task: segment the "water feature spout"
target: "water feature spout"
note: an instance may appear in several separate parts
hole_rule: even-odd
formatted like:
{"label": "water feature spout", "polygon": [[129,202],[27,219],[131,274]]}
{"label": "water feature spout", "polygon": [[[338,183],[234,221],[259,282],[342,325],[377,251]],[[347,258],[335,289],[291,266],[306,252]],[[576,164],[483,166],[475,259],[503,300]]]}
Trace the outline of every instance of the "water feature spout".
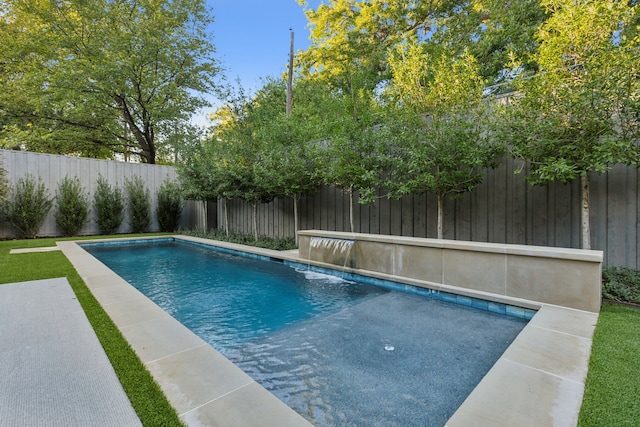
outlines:
{"label": "water feature spout", "polygon": [[312,236],[310,240],[310,259],[339,266],[352,268],[356,268],[355,250],[354,252],[355,241],[351,240]]}

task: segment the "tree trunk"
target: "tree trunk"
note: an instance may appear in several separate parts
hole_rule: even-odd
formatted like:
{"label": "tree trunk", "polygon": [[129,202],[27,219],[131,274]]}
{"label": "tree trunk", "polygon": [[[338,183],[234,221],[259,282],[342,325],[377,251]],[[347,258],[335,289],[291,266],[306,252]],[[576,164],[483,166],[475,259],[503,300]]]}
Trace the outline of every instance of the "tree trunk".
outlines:
{"label": "tree trunk", "polygon": [[253,211],[253,222],[254,236],[254,240],[258,242],[258,238],[257,219],[257,201],[253,201],[252,203]]}
{"label": "tree trunk", "polygon": [[350,187],[348,191],[349,193],[349,207],[350,227],[350,232],[354,233],[354,192],[353,187]]}
{"label": "tree trunk", "polygon": [[224,203],[224,207],[225,227],[225,232],[227,237],[229,237],[229,225],[228,212],[227,199],[225,198],[223,198]]}
{"label": "tree trunk", "polygon": [[299,228],[298,207],[298,201],[300,197],[298,194],[294,194],[292,198],[293,198],[294,220],[294,233],[295,245],[298,246],[298,234]]}
{"label": "tree trunk", "polygon": [[118,105],[124,122],[129,131],[131,132],[138,146],[141,150],[140,155],[145,162],[151,164],[155,164],[156,162],[155,137],[152,124],[147,121],[144,125],[144,131],[138,126],[128,106],[125,96],[116,94],[114,98]]}
{"label": "tree trunk", "polygon": [[203,205],[203,231],[206,233],[208,230],[208,202],[205,200],[202,201]]}
{"label": "tree trunk", "polygon": [[589,178],[587,173],[584,173],[581,177],[581,190],[582,202],[581,206],[582,238],[582,249],[591,249],[590,232],[590,199]]}
{"label": "tree trunk", "polygon": [[437,238],[439,239],[443,239],[443,209],[444,195],[442,194],[438,194],[437,197]]}

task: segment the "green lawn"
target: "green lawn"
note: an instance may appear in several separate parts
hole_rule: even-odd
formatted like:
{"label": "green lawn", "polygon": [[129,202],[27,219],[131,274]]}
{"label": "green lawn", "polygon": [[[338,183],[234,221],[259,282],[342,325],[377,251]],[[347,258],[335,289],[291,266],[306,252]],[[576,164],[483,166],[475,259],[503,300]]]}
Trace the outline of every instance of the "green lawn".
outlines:
{"label": "green lawn", "polygon": [[[126,341],[92,295],[73,267],[61,252],[55,252],[9,255],[9,249],[16,248],[54,246],[57,239],[37,239],[33,240],[9,241],[0,242],[0,283],[6,283],[66,276],[87,315],[139,417],[145,426],[177,426],[181,424],[174,410]],[[579,426],[640,426],[640,336],[640,309],[604,302],[595,333],[583,405],[579,420]]]}
{"label": "green lawn", "polygon": [[594,336],[593,345],[586,385],[585,395],[578,424],[583,427],[592,426],[640,426],[640,308],[604,302]]}
{"label": "green lawn", "polygon": [[8,255],[11,248],[54,246],[57,239],[36,239],[34,240],[8,241],[0,242],[0,283],[6,283],[60,277],[66,277],[75,293],[113,366],[116,373],[135,410],[144,426],[182,426],[177,414],[149,373],[116,327],[86,286],[71,264],[61,252],[50,252]]}

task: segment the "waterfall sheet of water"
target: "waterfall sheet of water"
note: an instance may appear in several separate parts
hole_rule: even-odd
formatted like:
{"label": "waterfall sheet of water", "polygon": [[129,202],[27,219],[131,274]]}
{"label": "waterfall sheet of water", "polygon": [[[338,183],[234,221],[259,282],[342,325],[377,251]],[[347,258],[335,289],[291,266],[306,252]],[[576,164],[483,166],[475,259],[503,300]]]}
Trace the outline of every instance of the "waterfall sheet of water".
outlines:
{"label": "waterfall sheet of water", "polygon": [[345,267],[355,267],[355,256],[354,252],[355,242],[354,240],[341,239],[312,236],[310,242],[310,258],[315,260]]}

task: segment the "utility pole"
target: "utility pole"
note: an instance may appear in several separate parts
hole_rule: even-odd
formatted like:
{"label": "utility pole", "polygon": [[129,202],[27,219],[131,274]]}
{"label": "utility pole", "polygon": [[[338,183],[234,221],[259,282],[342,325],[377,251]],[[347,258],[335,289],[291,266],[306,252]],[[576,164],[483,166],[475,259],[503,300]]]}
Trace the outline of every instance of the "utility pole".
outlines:
{"label": "utility pole", "polygon": [[286,114],[288,117],[291,113],[292,105],[292,86],[293,72],[294,50],[294,33],[290,27],[290,49],[289,56],[288,79],[287,87],[286,108]]}

